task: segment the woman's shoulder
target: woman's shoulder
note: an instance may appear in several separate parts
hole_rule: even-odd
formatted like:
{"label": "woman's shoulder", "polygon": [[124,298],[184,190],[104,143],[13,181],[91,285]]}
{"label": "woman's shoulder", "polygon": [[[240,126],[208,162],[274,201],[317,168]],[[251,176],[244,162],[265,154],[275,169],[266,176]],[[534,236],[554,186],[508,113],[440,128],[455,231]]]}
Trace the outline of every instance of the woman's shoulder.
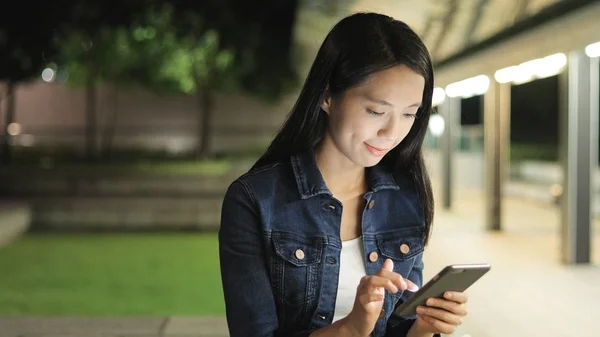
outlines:
{"label": "woman's shoulder", "polygon": [[269,163],[264,165],[253,167],[243,174],[237,177],[235,181],[243,181],[247,183],[257,182],[265,183],[269,181],[276,180],[282,171],[286,169],[286,162],[282,161],[277,161],[279,162]]}
{"label": "woman's shoulder", "polygon": [[397,168],[391,168],[389,164],[379,163],[376,167],[380,174],[387,175],[398,186],[400,191],[405,191],[408,189],[416,189],[417,185],[417,178],[413,171],[407,167]]}
{"label": "woman's shoulder", "polygon": [[292,179],[293,182],[293,176],[291,176],[291,165],[285,161],[277,161],[279,162],[270,163],[252,168],[235,179],[230,184],[229,189],[236,185],[241,186],[248,192],[255,192],[266,189],[271,189],[275,186],[285,186]]}

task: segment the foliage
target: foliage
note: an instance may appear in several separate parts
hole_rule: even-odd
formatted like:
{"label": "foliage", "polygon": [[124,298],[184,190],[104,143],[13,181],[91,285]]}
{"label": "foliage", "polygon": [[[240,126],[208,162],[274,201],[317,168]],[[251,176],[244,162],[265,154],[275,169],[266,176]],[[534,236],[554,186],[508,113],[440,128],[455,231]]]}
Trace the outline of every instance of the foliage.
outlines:
{"label": "foliage", "polygon": [[238,78],[232,68],[235,55],[234,48],[222,48],[219,33],[214,29],[204,29],[201,17],[196,14],[188,13],[185,18],[195,23],[193,29],[181,29],[174,14],[173,8],[167,4],[158,8],[150,9],[136,25],[131,28],[133,45],[140,55],[147,56],[146,65],[148,72],[145,83],[152,88],[167,89],[185,94],[194,94],[204,87],[214,91],[221,91],[232,92],[238,88]]}

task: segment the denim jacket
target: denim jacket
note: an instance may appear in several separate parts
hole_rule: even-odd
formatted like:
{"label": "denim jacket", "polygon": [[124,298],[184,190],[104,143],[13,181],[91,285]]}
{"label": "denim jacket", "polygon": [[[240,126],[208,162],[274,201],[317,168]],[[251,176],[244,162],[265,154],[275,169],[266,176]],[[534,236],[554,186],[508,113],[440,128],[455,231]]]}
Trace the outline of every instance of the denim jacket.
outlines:
{"label": "denim jacket", "polygon": [[[221,226],[219,232],[219,248],[222,280],[230,337],[308,336],[311,332],[331,324],[334,314],[340,265],[339,261],[341,249],[340,229],[342,205],[329,191],[318,169],[313,150],[303,154],[291,157],[289,161],[272,164],[244,174],[229,186],[222,205]],[[367,169],[369,191],[363,196],[366,200],[362,218],[362,237],[367,275],[372,275],[380,270],[386,257],[394,260],[394,271],[422,286],[424,238],[424,217],[415,182],[406,173],[389,171],[380,164]],[[386,291],[383,309],[372,334],[375,337],[405,336],[417,316],[398,317],[393,314],[394,308],[413,294],[407,291],[393,294]]]}

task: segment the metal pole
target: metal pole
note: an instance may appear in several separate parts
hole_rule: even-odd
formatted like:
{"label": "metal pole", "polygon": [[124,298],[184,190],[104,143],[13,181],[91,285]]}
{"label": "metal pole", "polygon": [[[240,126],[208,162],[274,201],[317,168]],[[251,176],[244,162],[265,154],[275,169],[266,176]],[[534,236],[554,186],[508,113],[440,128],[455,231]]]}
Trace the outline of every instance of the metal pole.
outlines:
{"label": "metal pole", "polygon": [[461,97],[446,97],[446,98],[440,107],[440,113],[444,119],[445,123],[444,132],[440,138],[440,147],[442,154],[442,177],[443,199],[443,207],[446,209],[450,209],[452,205],[453,169],[452,171],[453,161],[453,154],[456,147],[455,145],[458,128],[460,127]]}
{"label": "metal pole", "polygon": [[591,252],[592,197],[594,188],[594,181],[593,176],[597,170],[598,128],[598,75],[597,60],[591,60],[582,49],[569,53],[569,57],[567,74],[563,76],[563,85],[561,89],[561,97],[566,98],[561,112],[562,116],[561,145],[561,158],[564,175],[563,181],[562,220],[562,258],[564,263],[569,264],[590,263]]}
{"label": "metal pole", "polygon": [[502,206],[503,188],[506,177],[507,165],[509,161],[508,155],[508,151],[510,143],[510,113],[511,87],[510,83],[502,84],[493,80],[488,90],[484,96],[484,140],[485,180],[484,188],[485,196],[485,224],[487,229],[497,231],[502,229]]}

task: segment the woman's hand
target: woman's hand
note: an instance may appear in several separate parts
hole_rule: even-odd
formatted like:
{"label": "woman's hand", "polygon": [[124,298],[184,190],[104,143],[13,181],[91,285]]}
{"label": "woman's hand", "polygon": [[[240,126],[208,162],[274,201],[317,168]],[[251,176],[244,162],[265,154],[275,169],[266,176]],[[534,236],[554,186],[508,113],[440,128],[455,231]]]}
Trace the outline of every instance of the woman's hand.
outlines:
{"label": "woman's hand", "polygon": [[381,312],[385,296],[385,289],[394,294],[400,290],[408,290],[413,292],[418,290],[418,286],[409,280],[403,278],[400,274],[393,272],[393,260],[387,259],[384,263],[382,269],[375,275],[363,277],[358,287],[353,308],[350,314],[344,319],[347,327],[352,333],[352,335],[361,337],[369,335],[373,330]]}
{"label": "woman's hand", "polygon": [[455,332],[458,326],[462,325],[463,319],[467,314],[466,305],[468,299],[466,293],[456,292],[446,292],[443,299],[437,298],[429,298],[426,303],[426,306],[419,306],[417,309],[418,318],[413,327],[419,330],[417,331],[437,334],[451,334]]}

